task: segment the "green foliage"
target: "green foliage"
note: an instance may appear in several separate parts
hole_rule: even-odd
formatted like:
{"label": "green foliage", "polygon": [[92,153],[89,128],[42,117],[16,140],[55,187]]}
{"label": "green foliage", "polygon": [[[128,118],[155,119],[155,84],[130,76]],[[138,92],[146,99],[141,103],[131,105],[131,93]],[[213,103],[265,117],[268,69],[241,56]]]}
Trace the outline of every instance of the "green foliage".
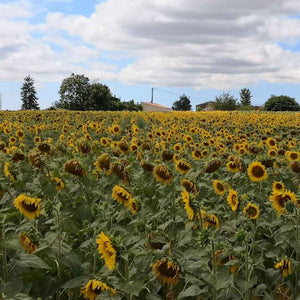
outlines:
{"label": "green foliage", "polygon": [[181,97],[180,95],[180,99],[174,102],[172,108],[173,110],[178,111],[190,111],[192,108],[190,99],[184,94]]}
{"label": "green foliage", "polygon": [[141,105],[135,104],[133,100],[126,102],[121,102],[119,98],[113,96],[109,87],[103,84],[95,82],[90,84],[89,78],[83,75],[75,75],[73,72],[70,77],[64,79],[61,85],[59,92],[60,96],[60,100],[56,102],[54,108],[58,108],[70,110],[85,111],[90,110],[99,111],[97,110],[109,111],[126,110],[133,111],[137,111],[142,110]]}
{"label": "green foliage", "polygon": [[276,95],[271,95],[271,97],[265,102],[264,106],[264,110],[269,111],[299,111],[300,108],[298,103],[296,102],[295,98],[290,97],[285,95],[275,96]]}
{"label": "green foliage", "polygon": [[223,94],[215,98],[215,102],[213,103],[213,107],[215,110],[230,111],[236,110],[238,106],[237,99],[233,98],[235,97],[229,93],[223,93]]}
{"label": "green foliage", "polygon": [[21,109],[24,110],[39,110],[39,108],[38,99],[36,95],[36,91],[34,85],[34,79],[29,75],[24,78],[24,82],[22,87],[21,90],[21,98],[22,104]]}
{"label": "green foliage", "polygon": [[66,78],[63,80],[59,90],[60,100],[55,103],[55,107],[71,110],[89,110],[90,106],[89,99],[90,101],[89,94],[90,94],[89,87],[89,78],[85,76],[72,73],[70,77]]}
{"label": "green foliage", "polygon": [[241,88],[240,95],[240,104],[242,107],[247,106],[251,106],[251,97],[252,99],[251,91],[247,88],[243,88],[242,90]]}

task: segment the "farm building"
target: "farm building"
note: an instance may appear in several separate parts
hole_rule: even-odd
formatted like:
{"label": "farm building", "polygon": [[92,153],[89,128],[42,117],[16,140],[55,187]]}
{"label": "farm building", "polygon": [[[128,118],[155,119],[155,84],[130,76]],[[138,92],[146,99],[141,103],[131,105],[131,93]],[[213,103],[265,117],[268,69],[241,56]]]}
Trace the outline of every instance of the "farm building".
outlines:
{"label": "farm building", "polygon": [[160,112],[172,112],[172,108],[169,108],[159,104],[148,102],[142,102],[143,111],[147,111]]}
{"label": "farm building", "polygon": [[215,110],[213,108],[213,103],[215,102],[211,101],[210,101],[196,105],[196,111],[211,111]]}

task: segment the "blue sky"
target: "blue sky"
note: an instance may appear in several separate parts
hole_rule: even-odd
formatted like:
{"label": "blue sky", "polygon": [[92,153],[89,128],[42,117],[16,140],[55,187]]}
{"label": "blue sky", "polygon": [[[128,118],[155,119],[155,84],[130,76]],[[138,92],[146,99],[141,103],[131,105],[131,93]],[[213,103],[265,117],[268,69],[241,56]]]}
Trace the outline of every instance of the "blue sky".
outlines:
{"label": "blue sky", "polygon": [[154,87],[154,102],[171,107],[173,103],[183,94],[189,95],[194,109],[196,104],[211,100],[224,92],[229,92],[239,99],[240,88],[247,87],[253,92],[252,105],[262,105],[271,94],[292,96],[300,102],[300,2],[289,0],[260,1],[204,0],[166,0],[162,1],[146,0],[108,0],[104,1],[78,0],[16,0],[12,1],[0,0],[0,10],[3,16],[0,21],[0,90],[3,100],[2,109],[16,110],[21,108],[20,91],[24,77],[29,74],[34,78],[41,108],[46,108],[59,99],[58,91],[62,80],[72,73],[83,74],[110,87],[112,93],[124,100],[151,101],[151,88]]}

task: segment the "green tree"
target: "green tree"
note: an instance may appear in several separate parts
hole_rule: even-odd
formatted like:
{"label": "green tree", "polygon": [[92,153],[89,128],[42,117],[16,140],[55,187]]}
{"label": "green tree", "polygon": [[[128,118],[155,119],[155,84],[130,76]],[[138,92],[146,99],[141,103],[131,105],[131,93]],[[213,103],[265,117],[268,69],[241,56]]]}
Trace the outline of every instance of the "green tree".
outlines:
{"label": "green tree", "polygon": [[107,86],[100,83],[91,83],[89,87],[89,109],[92,110],[102,110],[106,111],[109,110],[113,110],[113,104],[114,98],[111,93],[110,89]]}
{"label": "green tree", "polygon": [[213,103],[213,107],[215,110],[230,111],[236,110],[238,106],[238,102],[237,99],[233,98],[235,97],[229,93],[223,93],[223,94],[215,98],[215,102]]}
{"label": "green tree", "polygon": [[241,88],[240,95],[240,102],[241,106],[251,106],[251,97],[252,99],[251,91],[247,88],[243,88],[242,90]]}
{"label": "green tree", "polygon": [[299,105],[294,98],[284,95],[277,96],[273,95],[271,95],[269,99],[265,102],[264,106],[264,110],[269,111],[299,111],[300,109]]}
{"label": "green tree", "polygon": [[38,99],[36,95],[36,91],[34,85],[34,79],[29,75],[24,78],[24,82],[21,89],[21,98],[22,104],[21,109],[24,110],[39,110],[39,108]]}
{"label": "green tree", "polygon": [[173,110],[178,111],[190,111],[192,108],[190,99],[184,94],[181,97],[180,95],[180,99],[174,102],[172,108]]}
{"label": "green tree", "polygon": [[92,106],[90,102],[90,89],[89,78],[85,76],[72,73],[70,77],[66,78],[63,80],[59,90],[60,99],[55,104],[56,107],[65,109],[74,110],[90,110]]}

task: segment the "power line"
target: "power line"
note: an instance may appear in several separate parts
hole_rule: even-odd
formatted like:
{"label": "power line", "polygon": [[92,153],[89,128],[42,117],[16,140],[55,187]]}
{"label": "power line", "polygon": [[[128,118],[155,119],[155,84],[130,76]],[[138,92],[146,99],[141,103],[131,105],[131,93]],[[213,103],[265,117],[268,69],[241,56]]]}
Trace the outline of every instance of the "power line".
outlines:
{"label": "power line", "polygon": [[[152,98],[151,98],[153,102],[153,90],[155,90],[166,93],[175,95],[180,96],[181,96],[183,95],[175,92],[169,91],[168,91],[157,88],[153,88],[151,89],[152,91]],[[197,99],[204,101],[211,101],[211,99],[204,99],[206,98],[191,96],[193,97],[188,97],[190,98],[198,100]]]}

